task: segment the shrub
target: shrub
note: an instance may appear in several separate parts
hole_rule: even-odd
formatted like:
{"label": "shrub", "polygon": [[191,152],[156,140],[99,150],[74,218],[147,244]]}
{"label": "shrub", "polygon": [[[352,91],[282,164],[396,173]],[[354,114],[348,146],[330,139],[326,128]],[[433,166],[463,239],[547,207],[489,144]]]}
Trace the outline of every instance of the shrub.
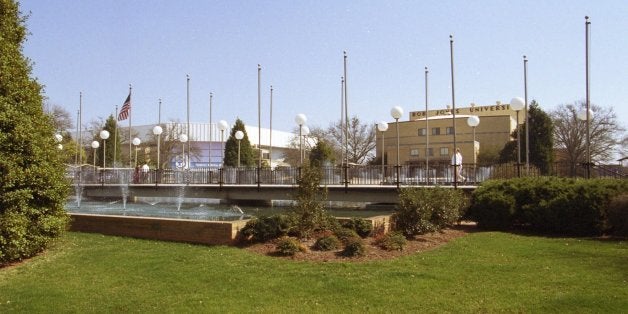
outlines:
{"label": "shrub", "polygon": [[333,230],[338,228],[338,223],[336,219],[324,209],[324,202],[327,198],[327,189],[319,187],[322,176],[321,168],[306,165],[300,169],[300,176],[298,180],[298,188],[295,196],[296,202],[291,214],[295,222],[294,233],[300,237],[308,237],[315,232],[325,230]]}
{"label": "shrub", "polygon": [[440,230],[448,226],[452,225],[460,219],[463,209],[466,203],[465,196],[461,190],[436,187],[434,188],[410,188],[401,190],[399,197],[399,205],[392,217],[394,221],[394,228],[407,236],[412,236]]}
{"label": "shrub", "polygon": [[363,242],[362,237],[361,239],[358,235],[357,237],[352,237],[347,239],[345,246],[342,252],[341,251],[341,255],[348,257],[352,257],[361,256],[365,255],[366,249]]}
{"label": "shrub", "polygon": [[472,204],[470,210],[479,227],[494,229],[506,229],[514,226],[527,228],[538,232],[578,236],[600,235],[612,225],[607,214],[612,199],[616,195],[628,192],[628,181],[622,180],[598,179],[584,180],[549,177],[525,178],[506,180],[497,180],[485,183],[473,193]]}
{"label": "shrub", "polygon": [[373,229],[373,225],[371,221],[360,218],[352,218],[351,220],[345,221],[341,224],[343,226],[342,227],[354,230],[359,236],[363,238],[367,237],[372,233]]}
{"label": "shrub", "polygon": [[276,245],[276,249],[278,253],[283,255],[290,256],[294,255],[298,252],[304,252],[306,251],[305,247],[301,244],[299,240],[293,237],[283,237],[278,240]]}
{"label": "shrub", "polygon": [[339,248],[341,244],[340,240],[334,235],[329,235],[320,238],[317,240],[314,246],[317,250],[323,251],[327,251],[334,250]]}
{"label": "shrub", "polygon": [[375,244],[384,249],[390,251],[397,250],[402,251],[407,244],[407,240],[402,233],[398,231],[394,231],[386,234],[382,236],[375,241]]}
{"label": "shrub", "polygon": [[624,194],[614,197],[609,205],[607,214],[608,216],[608,227],[611,234],[618,236],[628,237],[628,194]]}
{"label": "shrub", "polygon": [[359,239],[359,236],[354,230],[346,228],[341,228],[337,230],[334,233],[340,241],[346,244],[349,239],[352,238],[358,237]]}
{"label": "shrub", "polygon": [[262,242],[278,238],[278,237],[287,235],[293,224],[289,215],[279,214],[277,215],[256,218],[248,221],[242,229],[240,233],[244,238],[254,242]]}

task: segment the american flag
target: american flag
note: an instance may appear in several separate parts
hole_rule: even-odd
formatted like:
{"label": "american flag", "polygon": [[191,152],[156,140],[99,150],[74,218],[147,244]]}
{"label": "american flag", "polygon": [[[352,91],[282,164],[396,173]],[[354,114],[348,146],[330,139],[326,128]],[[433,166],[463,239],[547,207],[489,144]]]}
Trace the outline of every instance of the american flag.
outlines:
{"label": "american flag", "polygon": [[118,121],[122,121],[127,119],[131,108],[131,95],[130,92],[124,103],[118,115]]}

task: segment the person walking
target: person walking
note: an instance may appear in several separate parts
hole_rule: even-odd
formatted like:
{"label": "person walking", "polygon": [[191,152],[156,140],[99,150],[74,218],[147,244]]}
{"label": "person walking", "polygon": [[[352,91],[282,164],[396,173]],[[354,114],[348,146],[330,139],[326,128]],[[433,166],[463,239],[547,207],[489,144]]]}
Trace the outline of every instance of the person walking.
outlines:
{"label": "person walking", "polygon": [[457,178],[457,182],[466,182],[466,178],[462,175],[462,156],[459,148],[455,148],[457,149],[452,157],[452,166],[456,168],[455,173],[456,171]]}

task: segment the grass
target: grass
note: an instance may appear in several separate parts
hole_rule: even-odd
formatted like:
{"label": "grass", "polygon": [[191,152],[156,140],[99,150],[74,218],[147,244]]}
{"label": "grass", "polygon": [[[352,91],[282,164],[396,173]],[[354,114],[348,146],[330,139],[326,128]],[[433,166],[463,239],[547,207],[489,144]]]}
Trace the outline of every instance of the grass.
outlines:
{"label": "grass", "polygon": [[69,233],[47,253],[14,267],[0,269],[0,312],[186,312],[502,312],[628,312],[628,247],[625,241],[603,241],[591,239],[549,238],[487,232],[473,234],[456,240],[438,249],[393,260],[363,263],[325,263],[297,262],[258,255],[233,247],[211,247],[78,233]]}

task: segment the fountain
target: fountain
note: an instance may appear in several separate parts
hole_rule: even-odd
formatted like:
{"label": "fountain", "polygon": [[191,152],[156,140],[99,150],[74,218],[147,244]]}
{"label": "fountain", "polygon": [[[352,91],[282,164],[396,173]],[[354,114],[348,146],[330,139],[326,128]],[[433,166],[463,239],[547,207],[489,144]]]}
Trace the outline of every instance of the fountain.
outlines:
{"label": "fountain", "polygon": [[80,208],[81,206],[81,201],[83,189],[83,187],[81,183],[81,173],[80,168],[76,167],[74,171],[74,179],[75,183],[74,185],[76,201],[77,207]]}
{"label": "fountain", "polygon": [[118,172],[118,177],[120,185],[121,192],[123,204],[123,209],[127,210],[126,209],[126,206],[129,193],[129,180],[131,175],[130,170],[126,171],[122,170]]}

